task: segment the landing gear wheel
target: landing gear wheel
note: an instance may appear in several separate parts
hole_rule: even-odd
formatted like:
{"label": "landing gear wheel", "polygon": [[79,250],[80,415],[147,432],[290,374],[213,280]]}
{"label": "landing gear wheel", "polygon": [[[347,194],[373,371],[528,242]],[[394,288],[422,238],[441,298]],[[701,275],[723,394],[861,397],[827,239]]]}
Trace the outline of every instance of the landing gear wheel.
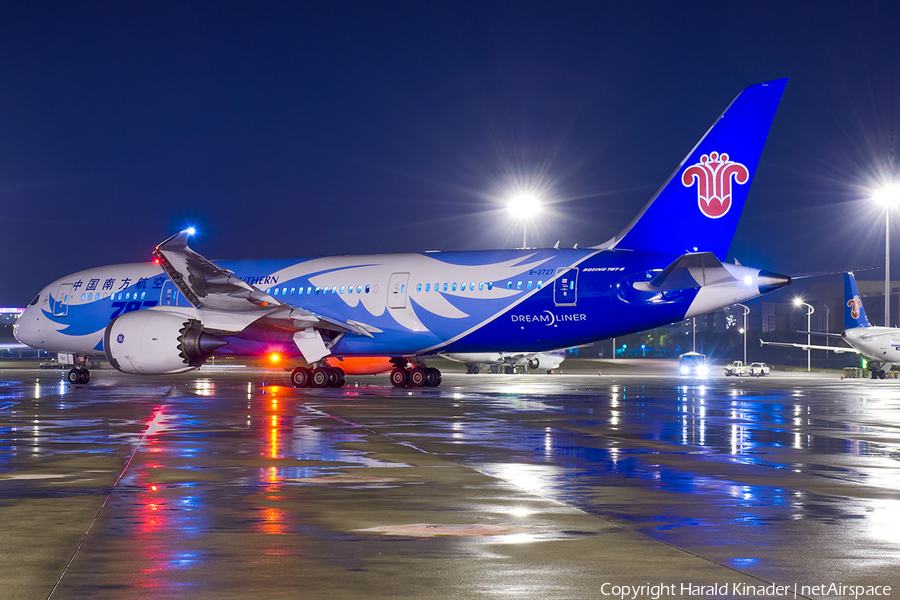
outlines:
{"label": "landing gear wheel", "polygon": [[442,379],[440,371],[436,368],[432,367],[428,367],[426,370],[426,380],[425,387],[435,387],[439,385]]}
{"label": "landing gear wheel", "polygon": [[421,367],[414,367],[409,371],[408,378],[408,387],[423,387],[427,381],[427,375],[426,370]]}
{"label": "landing gear wheel", "polygon": [[89,383],[91,379],[91,375],[89,370],[87,369],[80,369],[81,375],[79,383],[82,384],[87,384]]}
{"label": "landing gear wheel", "polygon": [[408,381],[409,377],[408,373],[405,369],[399,368],[395,368],[391,371],[390,378],[391,382],[394,387],[405,387]]}
{"label": "landing gear wheel", "polygon": [[69,370],[66,377],[69,383],[73,384],[77,384],[81,383],[82,376],[80,370],[72,368],[74,369]]}
{"label": "landing gear wheel", "polygon": [[505,366],[504,369],[504,373],[507,374],[514,374],[514,367],[510,366]]}
{"label": "landing gear wheel", "polygon": [[291,371],[291,382],[294,387],[298,388],[305,387],[309,387],[311,383],[311,371],[305,367],[297,367]]}
{"label": "landing gear wheel", "polygon": [[333,367],[328,369],[330,373],[327,387],[334,388],[339,388],[343,386],[345,382],[345,372],[341,368]]}
{"label": "landing gear wheel", "polygon": [[329,385],[328,384],[330,379],[330,368],[326,367],[317,367],[312,371],[311,380],[311,387],[316,388],[323,388]]}
{"label": "landing gear wheel", "polygon": [[879,370],[878,373],[878,378],[881,379],[885,379],[886,377],[886,372],[883,370]]}

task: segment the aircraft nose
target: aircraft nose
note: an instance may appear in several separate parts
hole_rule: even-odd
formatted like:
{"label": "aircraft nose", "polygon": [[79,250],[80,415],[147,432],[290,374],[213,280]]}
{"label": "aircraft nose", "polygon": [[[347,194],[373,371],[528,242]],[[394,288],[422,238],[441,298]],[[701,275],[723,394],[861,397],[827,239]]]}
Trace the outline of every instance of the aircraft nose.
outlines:
{"label": "aircraft nose", "polygon": [[33,307],[28,307],[18,318],[13,328],[13,335],[18,342],[24,344],[34,347],[35,343],[35,319]]}
{"label": "aircraft nose", "polygon": [[760,271],[758,277],[758,287],[760,294],[765,294],[789,285],[791,282],[791,277],[766,271]]}

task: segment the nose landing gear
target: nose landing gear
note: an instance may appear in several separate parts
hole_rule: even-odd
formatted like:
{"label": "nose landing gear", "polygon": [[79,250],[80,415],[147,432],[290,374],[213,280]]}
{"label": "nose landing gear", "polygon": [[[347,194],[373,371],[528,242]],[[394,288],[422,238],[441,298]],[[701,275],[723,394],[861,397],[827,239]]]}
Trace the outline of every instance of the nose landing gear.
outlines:
{"label": "nose landing gear", "polygon": [[68,371],[66,375],[67,381],[71,384],[86,384],[90,382],[91,378],[91,374],[87,367],[87,356],[72,355],[73,368]]}
{"label": "nose landing gear", "polygon": [[86,384],[90,382],[91,377],[89,369],[76,367],[68,371],[66,378],[69,383],[74,384]]}

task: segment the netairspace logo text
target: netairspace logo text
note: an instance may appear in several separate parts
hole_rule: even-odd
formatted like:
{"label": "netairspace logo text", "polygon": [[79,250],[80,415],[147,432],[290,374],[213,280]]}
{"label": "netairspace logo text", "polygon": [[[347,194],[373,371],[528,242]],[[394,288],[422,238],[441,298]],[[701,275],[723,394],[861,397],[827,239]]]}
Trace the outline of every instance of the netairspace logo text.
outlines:
{"label": "netairspace logo text", "polygon": [[659,600],[667,598],[714,597],[730,596],[736,598],[789,598],[793,599],[813,596],[818,597],[867,598],[890,597],[892,590],[890,586],[865,585],[853,585],[838,583],[828,583],[809,585],[796,583],[792,585],[731,583],[698,585],[693,583],[670,584],[647,584],[635,586],[604,583],[600,590],[602,595],[623,600]]}

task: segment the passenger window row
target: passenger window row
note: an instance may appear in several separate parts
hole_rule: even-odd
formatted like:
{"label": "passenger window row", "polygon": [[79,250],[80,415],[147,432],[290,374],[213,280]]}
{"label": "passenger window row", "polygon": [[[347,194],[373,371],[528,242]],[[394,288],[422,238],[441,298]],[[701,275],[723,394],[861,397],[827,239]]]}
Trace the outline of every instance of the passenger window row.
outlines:
{"label": "passenger window row", "polygon": [[[458,288],[461,291],[475,291],[476,287],[475,282],[466,283],[465,281],[461,283],[437,283],[433,284],[433,290],[446,292],[451,291],[457,291]],[[418,283],[416,289],[417,293],[423,291],[428,292],[432,291],[432,284],[428,283],[424,284]],[[493,282],[479,282],[477,286],[479,291],[483,291],[484,289],[491,290],[493,289]]]}
{"label": "passenger window row", "polygon": [[[330,294],[369,294],[372,290],[372,286],[366,285],[346,286],[342,285],[329,287],[309,286],[304,290],[304,286],[296,287],[267,288],[265,292],[276,296],[293,296]],[[442,292],[471,291],[476,291],[476,282],[467,282],[455,283],[433,283],[417,284],[416,292],[444,291]],[[507,289],[530,290],[535,287],[535,281],[520,281],[514,282],[510,280],[507,284]],[[493,290],[494,282],[482,282],[477,283],[477,291]],[[538,280],[536,284],[536,289],[542,289],[543,281]],[[401,293],[405,293],[405,286],[403,286]]]}
{"label": "passenger window row", "polygon": [[[531,290],[533,287],[533,281],[529,281],[525,282],[522,281],[518,281],[515,286],[515,289],[518,290],[526,289]],[[507,281],[507,289],[510,290],[514,289],[512,281]],[[536,289],[542,289],[543,281],[539,280],[536,284]],[[523,288],[523,283],[527,283],[527,287]]]}
{"label": "passenger window row", "polygon": [[[467,291],[467,285],[464,281],[457,286],[457,283],[447,284],[449,283],[435,283],[433,287],[433,291],[441,291],[445,292],[450,291]],[[534,281],[518,281],[515,285],[515,289],[520,290],[525,289],[531,290],[534,286]],[[485,287],[489,290],[493,289],[493,282],[480,282],[477,290],[482,291]],[[507,287],[508,291],[514,289],[514,285],[513,281],[507,281]],[[428,292],[432,290],[431,284],[425,283],[423,291]],[[468,284],[468,291],[475,291],[475,283],[472,282]],[[536,289],[542,289],[543,281],[537,281],[536,285]],[[416,291],[421,293],[423,289],[422,284],[418,284]]]}
{"label": "passenger window row", "polygon": [[[370,293],[372,289],[371,285],[342,286],[322,287],[314,287],[310,286],[305,288],[305,295],[336,294],[357,294]],[[434,283],[432,288],[432,283],[417,284],[416,292],[442,291],[475,291],[476,287],[475,281],[468,283],[463,282],[459,284],[455,283]],[[265,292],[276,296],[280,295],[285,296],[304,295],[304,287],[297,287],[267,288]],[[534,281],[518,281],[515,285],[515,289],[520,290],[525,289],[532,290]],[[493,282],[478,282],[478,291],[493,290]],[[117,293],[118,300],[127,300],[132,299],[132,292]],[[81,294],[81,300],[93,301],[94,292]],[[507,290],[514,290],[514,281],[507,281]],[[140,300],[144,300],[147,292],[140,292]],[[537,281],[536,289],[541,289],[543,282]],[[138,300],[138,292],[133,292],[133,299]],[[100,293],[96,293],[96,299],[100,300]],[[114,300],[117,294],[112,294]]]}
{"label": "passenger window row", "polygon": [[298,296],[306,295],[343,294],[347,293],[350,294],[369,294],[372,290],[372,286],[367,285],[343,286],[322,287],[316,286],[317,287],[307,286],[304,293],[304,286],[296,287],[267,288],[265,292],[275,296],[299,295]]}
{"label": "passenger window row", "polygon": [[[130,299],[139,300],[137,299],[144,300],[146,296],[146,292],[141,292],[140,295],[136,292],[121,292],[110,294],[111,300],[132,300]],[[89,302],[95,299],[93,291],[87,294],[83,293],[81,295],[81,302],[86,300]],[[96,298],[98,301],[101,297],[100,292],[96,292]]]}

